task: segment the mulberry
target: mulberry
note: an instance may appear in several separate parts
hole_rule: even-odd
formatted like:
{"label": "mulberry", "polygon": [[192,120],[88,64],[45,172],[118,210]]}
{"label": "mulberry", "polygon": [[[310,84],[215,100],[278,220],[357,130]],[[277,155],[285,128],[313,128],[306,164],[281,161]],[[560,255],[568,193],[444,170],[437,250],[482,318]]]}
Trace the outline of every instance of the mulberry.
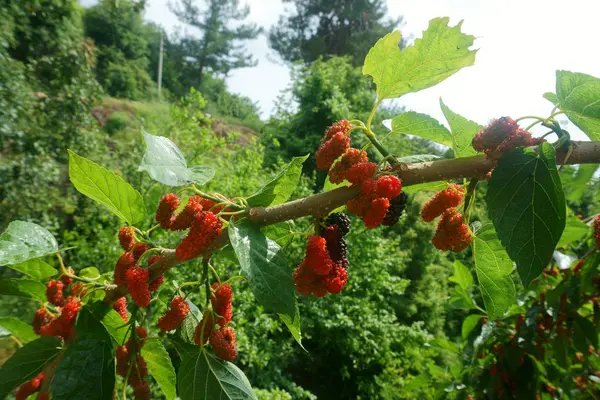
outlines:
{"label": "mulberry", "polygon": [[449,187],[437,193],[430,201],[426,203],[422,210],[421,215],[425,222],[430,222],[442,214],[446,210],[450,208],[457,207],[462,201],[464,194],[464,189],[458,185],[454,184]]}
{"label": "mulberry", "polygon": [[230,327],[225,327],[218,330],[212,331],[210,335],[209,341],[217,357],[225,360],[232,361],[237,357],[236,341],[236,337],[234,329]]}
{"label": "mulberry", "polygon": [[472,146],[476,151],[483,152],[488,156],[496,157],[508,151],[521,146],[531,146],[536,145],[544,141],[544,139],[533,138],[530,133],[520,128],[515,120],[508,117],[503,117],[493,121],[483,130],[476,134],[472,141]]}
{"label": "mulberry", "polygon": [[195,344],[199,345],[203,344],[207,342],[213,329],[215,324],[212,312],[208,310],[204,312],[203,317],[196,327],[194,335]]}
{"label": "mulberry", "polygon": [[145,379],[141,381],[140,381],[138,385],[134,386],[133,387],[134,395],[134,399],[137,400],[150,400],[150,389]]}
{"label": "mulberry", "polygon": [[116,346],[116,373],[122,377],[126,377],[129,369],[129,360],[130,360],[128,348],[126,345]]}
{"label": "mulberry", "polygon": [[161,200],[157,209],[156,214],[156,220],[160,225],[163,229],[169,229],[172,221],[174,212],[176,211],[180,204],[180,199],[174,194],[171,193],[164,196]]}
{"label": "mulberry", "polygon": [[349,233],[351,225],[350,219],[343,213],[331,213],[327,218],[324,223],[328,226],[337,225],[338,229],[342,236],[345,236]]}
{"label": "mulberry", "polygon": [[17,392],[15,396],[15,400],[23,400],[27,399],[30,395],[39,391],[43,382],[44,378],[44,373],[42,372],[30,381],[22,385]]}
{"label": "mulberry", "polygon": [[333,261],[331,259],[327,250],[327,243],[324,237],[317,236],[310,237],[306,247],[306,257],[305,255],[306,266],[317,275],[328,275],[334,265]]}
{"label": "mulberry", "polygon": [[594,219],[594,231],[595,245],[597,249],[600,249],[600,215],[597,215]]}
{"label": "mulberry", "polygon": [[74,284],[71,289],[71,295],[81,298],[83,298],[87,292],[87,290],[86,285],[80,282]]}
{"label": "mulberry", "polygon": [[176,257],[182,261],[189,260],[198,256],[210,246],[222,231],[222,223],[216,215],[211,212],[202,212],[194,216],[194,220],[188,234],[176,248]]}
{"label": "mulberry", "polygon": [[378,178],[377,183],[377,197],[383,197],[388,199],[392,199],[400,195],[402,187],[402,183],[400,179],[395,176],[391,175],[385,175]]}
{"label": "mulberry", "polygon": [[352,126],[350,122],[346,120],[340,120],[338,121],[327,128],[325,139],[323,140],[324,142],[330,140],[335,134],[340,133],[347,135],[352,128]]}
{"label": "mulberry", "polygon": [[339,157],[343,155],[350,146],[350,138],[346,137],[344,133],[338,132],[325,142],[319,147],[316,154],[317,168],[326,171],[330,169],[334,161]]}
{"label": "mulberry", "polygon": [[217,323],[221,326],[228,324],[232,318],[232,289],[230,285],[226,283],[220,285],[216,282],[212,284],[212,289],[217,291],[214,292],[214,297],[211,297],[211,303],[213,307],[213,311],[218,315]]}
{"label": "mulberry", "polygon": [[127,304],[126,297],[123,296],[118,299],[113,305],[113,309],[120,315],[124,322],[128,322]]}
{"label": "mulberry", "polygon": [[161,331],[164,332],[170,331],[178,328],[181,324],[187,315],[190,310],[189,304],[182,297],[176,296],[171,302],[169,311],[158,320],[158,326]]}
{"label": "mulberry", "polygon": [[370,162],[361,162],[356,164],[349,168],[345,174],[345,178],[352,184],[361,184],[366,180],[372,178],[375,173],[377,169],[377,164]]}
{"label": "mulberry", "polygon": [[325,281],[328,293],[337,294],[343,290],[348,279],[348,273],[347,269],[341,266],[337,265],[328,276]]}
{"label": "mulberry", "polygon": [[327,289],[323,277],[316,274],[308,267],[305,259],[297,268],[294,272],[293,277],[297,292],[305,296],[313,294],[317,297],[324,297],[327,293]]}
{"label": "mulberry", "polygon": [[136,265],[126,271],[126,280],[131,297],[136,305],[143,308],[148,307],[151,297],[148,284],[149,282],[149,271]]}
{"label": "mulberry", "polygon": [[48,316],[48,312],[45,308],[41,308],[37,310],[36,310],[32,324],[34,331],[37,335],[40,335],[40,331],[43,325],[45,325],[49,322],[50,318],[49,314]]}
{"label": "mulberry", "polygon": [[134,260],[136,263],[139,259],[149,248],[146,244],[140,243],[138,243],[134,245],[132,253],[133,255]]}
{"label": "mulberry", "polygon": [[135,361],[135,367],[131,371],[128,382],[134,389],[139,386],[142,385],[147,375],[147,365],[143,357],[137,353]]}
{"label": "mulberry", "polygon": [[134,231],[132,227],[131,227],[126,226],[121,228],[118,235],[119,241],[120,244],[124,251],[129,251],[132,249],[135,242],[134,235]]}
{"label": "mulberry", "polygon": [[135,262],[133,254],[129,252],[124,252],[119,258],[115,266],[114,277],[114,283],[117,285],[121,285],[126,283],[126,273],[129,269],[135,265]]}
{"label": "mulberry", "polygon": [[50,320],[50,322],[40,328],[40,334],[43,336],[59,336],[66,340],[72,336],[74,326],[77,314],[81,306],[79,299],[70,295],[66,300],[64,307],[62,309],[60,316],[54,319]]}
{"label": "mulberry", "polygon": [[324,229],[322,233],[323,238],[325,238],[326,242],[327,251],[332,261],[336,264],[340,264],[343,268],[348,269],[347,246],[344,238],[342,233],[338,227],[338,225],[331,225]]}
{"label": "mulberry", "polygon": [[444,251],[451,250],[449,251],[459,252],[465,249],[471,242],[471,233],[468,227],[463,221],[462,215],[455,208],[451,208],[444,211],[441,219],[438,224],[436,232],[432,240],[433,245],[437,248]]}
{"label": "mulberry", "polygon": [[194,196],[189,198],[187,205],[185,207],[172,221],[169,229],[174,230],[181,230],[188,229],[191,225],[195,215],[203,210],[201,203],[202,198],[199,196]]}
{"label": "mulberry", "polygon": [[46,296],[49,302],[54,305],[59,307],[64,305],[64,296],[63,291],[64,285],[62,281],[56,280],[50,280],[46,286]]}
{"label": "mulberry", "polygon": [[[70,277],[64,274],[61,274],[60,278],[59,278],[64,285],[65,288],[69,286],[73,281],[74,280]],[[70,267],[69,268],[68,266],[67,271],[70,275],[75,275],[75,274],[74,270]]]}
{"label": "mulberry", "polygon": [[332,183],[337,184],[342,183],[346,179],[346,175],[349,169],[355,165],[361,163],[367,163],[368,161],[367,153],[354,148],[350,148],[344,154],[340,160],[330,169],[328,174],[329,178]]}
{"label": "mulberry", "polygon": [[363,222],[367,228],[372,229],[377,227],[381,225],[387,213],[390,203],[389,199],[385,198],[377,198],[371,202],[369,207],[365,211],[362,217]]}
{"label": "mulberry", "polygon": [[382,225],[391,226],[397,223],[405,208],[407,203],[408,197],[403,191],[399,196],[390,199],[390,205],[382,222]]}

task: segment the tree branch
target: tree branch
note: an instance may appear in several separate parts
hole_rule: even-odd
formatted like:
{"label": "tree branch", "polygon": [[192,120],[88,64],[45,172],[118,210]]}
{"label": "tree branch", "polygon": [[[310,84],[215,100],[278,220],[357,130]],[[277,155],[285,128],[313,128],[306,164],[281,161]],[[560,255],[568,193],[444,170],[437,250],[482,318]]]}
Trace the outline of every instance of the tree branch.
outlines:
{"label": "tree branch", "polygon": [[[269,207],[250,208],[248,216],[255,223],[262,226],[270,225],[307,216],[324,216],[358,195],[360,188],[355,186],[346,186],[326,192]],[[489,171],[495,167],[497,160],[480,155],[471,157],[409,164],[399,163],[392,168],[402,180],[404,187],[421,183],[464,178],[483,178]],[[572,142],[573,151],[566,164],[589,164],[600,163],[600,142]],[[182,262],[175,256],[175,250],[166,249],[161,252],[161,260],[156,262],[149,267],[151,281]],[[107,291],[104,301],[111,304],[128,293],[126,285],[110,287]],[[228,234],[226,229],[203,256],[210,255],[228,243]],[[567,150],[560,150],[557,155],[558,164],[563,164]]]}

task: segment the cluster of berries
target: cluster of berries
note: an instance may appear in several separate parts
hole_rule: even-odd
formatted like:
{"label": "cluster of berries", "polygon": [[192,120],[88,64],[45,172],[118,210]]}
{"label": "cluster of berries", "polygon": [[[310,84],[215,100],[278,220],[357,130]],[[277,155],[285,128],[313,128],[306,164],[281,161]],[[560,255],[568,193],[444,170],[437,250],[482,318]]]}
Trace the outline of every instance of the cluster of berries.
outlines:
{"label": "cluster of berries", "polygon": [[181,324],[186,317],[190,310],[190,306],[185,299],[177,295],[171,302],[169,310],[158,320],[158,326],[160,331],[165,332],[177,329]]}
{"label": "cluster of berries", "polygon": [[325,222],[326,226],[322,232],[322,236],[312,236],[307,243],[305,257],[293,274],[296,290],[301,294],[307,296],[313,294],[318,297],[324,297],[327,293],[336,294],[342,291],[348,279],[348,270],[347,248],[344,237],[349,231],[351,223],[343,213],[331,214]]}
{"label": "cluster of berries", "polygon": [[[352,127],[348,121],[342,120],[329,127],[316,155],[318,168],[327,171],[331,182],[335,184],[341,183],[345,180],[355,185],[361,185],[361,191],[358,197],[348,202],[347,207],[350,212],[361,217],[367,228],[374,228],[384,223],[389,226],[394,224],[398,219],[406,203],[406,195],[402,196],[401,190],[402,186],[401,181],[395,176],[383,176],[375,178],[377,171],[377,164],[369,162],[366,152],[351,148],[349,134]],[[341,156],[341,158],[334,166],[333,162]]]}
{"label": "cluster of berries", "polygon": [[472,145],[475,150],[479,152],[483,152],[490,157],[497,157],[508,151],[521,146],[533,146],[542,143],[545,139],[533,138],[530,132],[521,129],[516,121],[508,117],[503,117],[494,120],[483,130],[476,134],[472,141]]}
{"label": "cluster of berries", "polygon": [[150,399],[150,390],[146,380],[147,372],[147,366],[145,360],[141,354],[141,350],[145,343],[147,336],[147,332],[145,328],[141,326],[136,326],[135,333],[135,341],[132,335],[126,344],[121,346],[116,346],[116,370],[117,374],[127,379],[134,392],[134,396],[136,400],[145,400]]}
{"label": "cluster of berries", "polygon": [[189,233],[176,248],[176,255],[180,260],[185,261],[197,257],[210,246],[222,231],[222,222],[216,214],[223,209],[223,205],[218,206],[214,201],[197,196],[190,197],[185,207],[179,214],[175,216],[175,212],[179,206],[180,200],[176,195],[171,193],[164,196],[161,200],[156,213],[156,219],[163,228],[175,231],[180,230],[189,229]]}
{"label": "cluster of berries", "polygon": [[[29,381],[24,384],[20,387],[15,395],[15,400],[24,400],[33,394],[40,391],[42,384],[44,380],[44,372],[40,372],[36,377]],[[37,397],[38,400],[48,399],[48,393],[40,394]]]}
{"label": "cluster of berries", "polygon": [[462,214],[457,211],[456,207],[461,203],[464,196],[464,190],[461,186],[454,184],[437,193],[430,201],[426,203],[422,210],[421,215],[424,221],[430,222],[441,215],[436,232],[432,240],[433,245],[437,248],[444,251],[451,250],[449,251],[459,252],[465,249],[471,242],[472,237],[469,227],[464,223]]}
{"label": "cluster of berries", "polygon": [[225,360],[232,361],[237,357],[236,338],[235,331],[232,327],[227,326],[230,322],[232,318],[232,289],[230,285],[226,283],[220,284],[216,282],[211,285],[212,294],[210,299],[212,310],[206,310],[201,321],[197,325],[195,331],[195,343],[202,346],[208,341],[216,355],[220,358]]}

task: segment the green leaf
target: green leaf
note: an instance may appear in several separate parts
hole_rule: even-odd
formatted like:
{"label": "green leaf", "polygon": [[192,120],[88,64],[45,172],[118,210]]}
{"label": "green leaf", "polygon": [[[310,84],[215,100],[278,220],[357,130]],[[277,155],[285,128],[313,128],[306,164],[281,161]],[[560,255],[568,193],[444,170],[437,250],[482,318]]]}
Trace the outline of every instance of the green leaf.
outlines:
{"label": "green leaf", "polygon": [[142,195],[118,175],[104,168],[92,161],[80,156],[69,150],[69,176],[76,189],[83,194],[108,208],[115,215],[133,225],[143,221],[145,214],[145,208]]}
{"label": "green leaf", "polygon": [[118,313],[107,304],[100,300],[90,304],[85,305],[80,312],[80,320],[85,314],[93,320],[101,324],[107,332],[115,341],[118,345],[122,345],[127,340],[127,327],[125,323]]}
{"label": "green leaf", "polygon": [[81,337],[71,344],[66,350],[63,357],[59,363],[55,376],[50,388],[53,398],[68,400],[72,399],[101,400],[111,400],[115,386],[115,358],[110,338],[107,333],[103,339],[98,335],[91,337]]}
{"label": "green leaf", "polygon": [[487,201],[490,218],[493,222],[498,235],[508,254],[517,263],[517,270],[526,288],[530,282],[538,276],[551,260],[555,248],[564,230],[566,218],[566,208],[563,190],[557,171],[554,147],[548,143],[542,143],[537,150],[527,148],[514,150],[504,154],[498,162],[488,186]]}
{"label": "green leaf", "polygon": [[556,94],[551,92],[547,92],[543,94],[543,96],[544,98],[552,103],[552,104],[557,105],[559,104],[559,100]]}
{"label": "green leaf", "polygon": [[296,189],[302,172],[302,168],[304,161],[310,156],[308,155],[301,157],[294,157],[291,162],[280,171],[275,177],[256,193],[247,198],[248,204],[252,207],[265,207],[285,203]]}
{"label": "green leaf", "polygon": [[295,287],[292,276],[292,269],[290,263],[283,254],[279,245],[265,236],[256,225],[246,219],[234,225],[232,222],[229,228],[229,238],[240,263],[242,271],[247,278],[251,289],[260,304],[270,311],[291,316],[295,315]]}
{"label": "green leaf", "polygon": [[[596,330],[596,328],[592,322],[588,319],[577,314],[574,317],[574,322],[578,329],[582,331],[585,338],[588,342],[596,348],[598,344],[598,336]],[[586,352],[589,347],[586,343],[585,350]]]}
{"label": "green leaf", "polygon": [[202,317],[202,313],[195,304],[188,299],[186,301],[190,307],[190,311],[176,332],[181,339],[185,342],[194,344],[195,343],[194,339],[195,329]]}
{"label": "green leaf", "polygon": [[4,399],[14,388],[32,379],[48,365],[60,352],[61,340],[55,337],[42,337],[26,344],[20,348],[4,363],[0,369],[0,399]]}
{"label": "green leaf", "polygon": [[514,283],[510,275],[513,269],[513,263],[504,249],[497,236],[495,231],[491,225],[487,224],[482,228],[477,236],[473,238],[473,255],[479,284],[486,310],[490,319],[495,319],[501,317],[516,301],[516,292]]}
{"label": "green leaf", "polygon": [[578,167],[569,186],[571,190],[566,197],[570,202],[580,201],[585,193],[585,192],[589,187],[589,182],[592,178],[598,168],[598,164],[582,164],[578,166]]}
{"label": "green leaf", "polygon": [[564,231],[563,232],[558,243],[557,242],[557,247],[565,247],[572,243],[577,241],[583,238],[589,231],[589,227],[578,218],[574,216],[571,210],[567,208],[567,217]]}
{"label": "green leaf", "polygon": [[555,358],[559,365],[564,368],[568,367],[570,363],[568,355],[569,350],[570,346],[568,338],[557,335],[554,339],[552,347],[551,347],[554,351]]}
{"label": "green leaf", "polygon": [[475,37],[461,33],[461,23],[453,27],[448,27],[449,17],[432,19],[427,30],[423,32],[423,37],[415,41],[414,45],[401,51],[399,45],[401,35],[399,31],[395,31],[380,39],[370,50],[366,57],[363,69],[363,74],[372,76],[377,88],[378,99],[396,98],[408,93],[415,92],[431,87],[451,76],[462,68],[474,64],[476,51],[469,50]]}
{"label": "green leaf", "polygon": [[157,382],[162,390],[167,400],[174,400],[176,397],[176,376],[175,371],[168,353],[162,343],[157,339],[148,339],[142,349],[142,354],[147,365],[149,372]]}
{"label": "green leaf", "polygon": [[440,156],[431,154],[416,154],[418,155],[414,155],[403,157],[397,158],[397,161],[401,163],[411,164],[414,163],[420,163],[434,161],[442,159]]}
{"label": "green leaf", "polygon": [[46,287],[41,283],[37,281],[25,279],[8,278],[0,280],[0,295],[5,295],[21,297],[41,301],[41,302],[46,301]]}
{"label": "green leaf", "polygon": [[293,320],[289,315],[283,314],[278,314],[280,318],[284,323],[298,344],[304,349],[301,340],[301,327],[299,309],[297,302],[295,305],[295,311]]}
{"label": "green leaf", "polygon": [[24,343],[27,343],[37,339],[38,337],[33,330],[32,326],[14,317],[0,317],[0,328],[2,328],[10,334],[14,336]]}
{"label": "green leaf", "polygon": [[261,231],[270,239],[274,240],[279,246],[284,247],[290,243],[294,239],[296,231],[295,230],[295,224],[293,220],[285,221],[281,223],[261,227]]}
{"label": "green leaf", "polygon": [[458,260],[454,260],[453,267],[454,265],[454,275],[448,279],[458,284],[459,286],[465,290],[469,289],[473,283],[473,277],[468,269],[463,263]]}
{"label": "green leaf", "polygon": [[88,267],[79,271],[78,276],[85,278],[92,279],[94,279],[100,276],[100,274],[99,270],[95,267]]}
{"label": "green leaf", "polygon": [[196,351],[192,353],[186,353],[180,365],[177,384],[179,390],[179,394],[182,400],[211,399],[220,399],[241,400],[250,399],[257,400],[252,390],[250,383],[241,370],[232,363],[218,359],[207,351],[201,351],[199,347],[196,347]]}
{"label": "green leaf", "polygon": [[58,250],[58,245],[56,240],[48,230],[34,223],[22,221],[12,221],[0,236],[0,266],[22,263],[30,259],[38,258],[51,253],[56,253]]}
{"label": "green leaf", "polygon": [[39,258],[35,258],[18,264],[8,265],[8,267],[12,269],[20,272],[34,279],[39,281],[46,280],[49,278],[58,274],[57,270]]}
{"label": "green leaf", "polygon": [[586,74],[560,70],[556,72],[556,94],[559,101],[559,106],[565,113],[569,119],[593,140],[600,140],[600,79]]}
{"label": "green leaf", "polygon": [[463,340],[466,340],[470,334],[477,326],[479,324],[482,317],[481,315],[468,315],[463,321],[462,327],[461,330],[461,335]]}
{"label": "green leaf", "polygon": [[451,134],[446,127],[441,124],[435,119],[428,115],[410,111],[400,114],[392,119],[392,129],[391,133],[397,133],[408,134],[432,141],[449,147],[453,147],[453,142]]}
{"label": "green leaf", "polygon": [[484,128],[484,127],[473,121],[467,119],[449,109],[440,98],[440,106],[451,130],[452,142],[452,147],[454,151],[455,158],[459,158],[473,156],[478,154],[473,148],[471,143],[476,134]]}
{"label": "green leaf", "polygon": [[449,186],[447,181],[438,181],[436,182],[429,182],[418,184],[408,186],[401,188],[405,193],[410,194],[416,193],[422,191],[440,191],[445,189]]}
{"label": "green leaf", "polygon": [[203,185],[212,179],[215,173],[214,169],[204,166],[199,166],[188,168],[186,159],[178,147],[169,139],[165,137],[152,135],[142,130],[143,135],[147,148],[141,164],[138,168],[141,171],[147,171],[152,179],[168,186],[179,186],[193,183],[199,185]]}

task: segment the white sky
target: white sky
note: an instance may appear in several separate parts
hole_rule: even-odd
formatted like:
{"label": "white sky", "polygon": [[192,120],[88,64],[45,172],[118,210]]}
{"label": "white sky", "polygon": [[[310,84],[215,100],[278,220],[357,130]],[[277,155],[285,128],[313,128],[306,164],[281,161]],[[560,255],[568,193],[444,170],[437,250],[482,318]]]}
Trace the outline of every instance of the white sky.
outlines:
{"label": "white sky", "polygon": [[[435,87],[404,96],[399,102],[409,110],[429,114],[444,122],[439,106],[439,97],[454,111],[483,125],[492,118],[506,115],[515,118],[525,115],[547,116],[553,106],[541,96],[545,92],[555,90],[555,70],[562,69],[585,73],[600,77],[600,54],[598,42],[600,32],[597,21],[600,10],[600,0],[572,0],[568,2],[555,0],[388,0],[388,10],[391,17],[403,15],[405,23],[400,30],[404,36],[419,37],[431,18],[449,15],[451,26],[464,19],[463,32],[477,36],[474,48],[479,48],[475,65],[464,69]],[[289,70],[283,65],[272,62],[274,53],[268,48],[266,34],[248,43],[249,50],[260,61],[256,67],[235,70],[227,80],[230,90],[245,95],[258,102],[263,116],[268,118],[279,93],[287,88],[289,81]],[[284,7],[280,0],[246,0],[251,8],[250,19],[267,29],[276,22]],[[168,30],[177,25],[177,20],[167,7],[167,0],[147,0],[146,18],[160,24]],[[83,4],[96,2],[93,0],[80,0]],[[575,133],[575,128],[570,125],[569,130]],[[577,133],[576,138],[583,138]]]}

